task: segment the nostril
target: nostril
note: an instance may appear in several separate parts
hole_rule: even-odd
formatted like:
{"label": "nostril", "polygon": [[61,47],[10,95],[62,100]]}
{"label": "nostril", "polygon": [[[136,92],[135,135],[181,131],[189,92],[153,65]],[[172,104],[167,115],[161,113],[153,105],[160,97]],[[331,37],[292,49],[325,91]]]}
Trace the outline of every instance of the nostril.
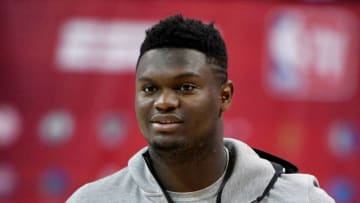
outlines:
{"label": "nostril", "polygon": [[156,100],[154,104],[155,108],[159,111],[170,111],[176,109],[179,105],[179,100],[176,94],[172,92],[163,92]]}
{"label": "nostril", "polygon": [[171,111],[175,109],[176,109],[176,107],[172,105],[169,105],[165,103],[163,103],[161,104],[155,105],[156,110],[163,112],[166,111],[166,112]]}

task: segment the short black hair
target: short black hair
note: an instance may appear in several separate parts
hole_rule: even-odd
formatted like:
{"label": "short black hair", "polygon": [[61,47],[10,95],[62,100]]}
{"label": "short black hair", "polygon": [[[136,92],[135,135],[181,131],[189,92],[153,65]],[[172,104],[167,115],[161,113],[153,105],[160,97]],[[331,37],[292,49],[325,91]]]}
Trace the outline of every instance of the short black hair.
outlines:
{"label": "short black hair", "polygon": [[147,30],[146,31],[146,36],[141,46],[138,61],[145,52],[152,49],[165,48],[186,48],[198,50],[206,55],[208,64],[214,64],[220,67],[216,69],[221,73],[223,80],[227,81],[227,52],[225,43],[219,31],[214,26],[214,22],[206,24],[199,20],[186,18],[179,14],[171,16],[164,19]]}

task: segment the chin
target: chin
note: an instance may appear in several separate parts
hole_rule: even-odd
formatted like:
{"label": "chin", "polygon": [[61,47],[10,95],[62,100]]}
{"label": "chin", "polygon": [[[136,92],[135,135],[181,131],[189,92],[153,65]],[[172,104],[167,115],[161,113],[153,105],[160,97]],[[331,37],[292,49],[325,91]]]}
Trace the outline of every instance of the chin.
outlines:
{"label": "chin", "polygon": [[174,151],[178,151],[184,148],[184,144],[178,142],[172,141],[167,141],[161,140],[163,141],[154,141],[149,145],[154,149],[162,151],[167,151],[169,152]]}
{"label": "chin", "polygon": [[171,152],[183,151],[186,147],[185,148],[186,145],[184,141],[180,136],[164,134],[159,134],[155,135],[150,139],[148,143],[151,148],[158,151]]}

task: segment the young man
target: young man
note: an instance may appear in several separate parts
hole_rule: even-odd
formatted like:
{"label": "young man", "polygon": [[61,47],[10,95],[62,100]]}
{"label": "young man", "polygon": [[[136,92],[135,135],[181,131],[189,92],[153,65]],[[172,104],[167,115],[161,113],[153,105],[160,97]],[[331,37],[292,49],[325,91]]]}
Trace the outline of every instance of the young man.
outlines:
{"label": "young man", "polygon": [[300,203],[309,202],[316,203],[335,202],[318,185],[316,179],[310,175],[296,173],[296,167],[285,161],[264,152],[254,150],[240,141],[223,138],[223,123],[222,114],[230,105],[233,93],[233,84],[227,77],[227,55],[224,41],[219,33],[212,24],[205,24],[198,20],[182,18],[179,14],[161,21],[146,32],[146,37],[141,47],[136,72],[136,89],[135,104],[137,120],[148,145],[133,156],[130,160],[127,167],[114,174],[97,181],[85,185],[79,189],[68,199],[67,203],[78,202],[192,202],[246,202],[282,203],[289,202]]}

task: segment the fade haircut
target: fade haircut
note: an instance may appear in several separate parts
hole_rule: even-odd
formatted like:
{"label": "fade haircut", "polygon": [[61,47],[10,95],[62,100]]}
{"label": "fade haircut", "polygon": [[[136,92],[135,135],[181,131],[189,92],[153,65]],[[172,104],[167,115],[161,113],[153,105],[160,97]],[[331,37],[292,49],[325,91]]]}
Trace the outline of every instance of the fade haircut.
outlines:
{"label": "fade haircut", "polygon": [[227,52],[225,43],[220,33],[214,26],[214,22],[207,24],[195,19],[184,18],[182,15],[178,14],[164,19],[147,30],[146,31],[146,36],[141,46],[137,66],[142,55],[149,50],[153,49],[168,48],[188,48],[197,50],[205,54],[206,58],[208,64],[214,64],[216,65],[214,69],[217,74],[220,78],[221,84],[227,81]]}

